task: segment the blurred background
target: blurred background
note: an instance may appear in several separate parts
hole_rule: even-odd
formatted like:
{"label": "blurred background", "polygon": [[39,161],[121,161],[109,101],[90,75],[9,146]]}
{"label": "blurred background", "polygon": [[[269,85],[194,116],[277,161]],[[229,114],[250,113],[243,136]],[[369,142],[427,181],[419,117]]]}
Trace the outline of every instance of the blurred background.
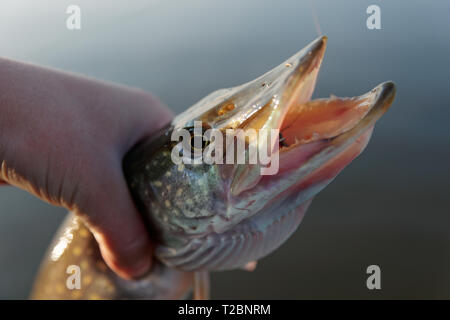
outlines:
{"label": "blurred background", "polygon": [[[212,298],[276,298],[298,299],[329,298],[334,299],[357,298],[371,299],[384,298],[450,298],[450,204],[449,195],[450,173],[450,93],[449,86],[450,56],[450,1],[358,1],[346,0],[272,1],[268,0],[226,1],[194,0],[189,1],[137,0],[132,1],[46,0],[1,0],[0,5],[0,56],[58,68],[145,89],[156,94],[178,114],[211,91],[244,83],[274,67],[299,50],[319,35],[314,16],[322,33],[329,37],[328,47],[314,97],[360,95],[385,80],[393,80],[398,86],[398,94],[391,109],[377,125],[367,150],[337,177],[333,183],[317,196],[297,232],[278,250],[261,261],[253,273],[238,271],[213,273]],[[65,211],[42,202],[24,192],[8,187],[0,187],[0,299],[26,299],[41,259],[55,231],[65,215]],[[81,7],[81,30],[70,31],[66,27],[66,9],[71,3]],[[368,30],[366,8],[373,3],[381,7],[381,30]],[[381,290],[368,290],[366,268],[373,263],[381,267]]]}

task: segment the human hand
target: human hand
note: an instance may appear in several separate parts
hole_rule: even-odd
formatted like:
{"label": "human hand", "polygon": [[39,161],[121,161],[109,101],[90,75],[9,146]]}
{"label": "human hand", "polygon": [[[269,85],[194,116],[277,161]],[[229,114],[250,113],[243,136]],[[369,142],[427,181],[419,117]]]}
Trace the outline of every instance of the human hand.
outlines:
{"label": "human hand", "polygon": [[122,159],[126,152],[135,144],[170,121],[172,113],[153,96],[143,91],[97,81],[70,74],[4,59],[0,60],[0,181],[23,189],[52,204],[64,207],[80,216],[90,229],[98,242],[104,260],[116,273],[125,278],[139,277],[149,270],[151,263],[151,245],[147,231],[130,195],[122,170]]}

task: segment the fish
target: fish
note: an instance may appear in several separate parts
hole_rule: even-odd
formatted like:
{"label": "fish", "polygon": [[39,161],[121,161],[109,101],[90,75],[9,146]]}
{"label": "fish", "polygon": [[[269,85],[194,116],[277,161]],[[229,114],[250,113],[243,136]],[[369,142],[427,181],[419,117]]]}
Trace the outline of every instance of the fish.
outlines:
{"label": "fish", "polygon": [[[321,36],[284,62],[256,79],[242,85],[213,92],[176,117],[156,134],[141,141],[128,152],[123,161],[123,168],[131,194],[147,226],[155,247],[155,262],[150,273],[140,279],[130,280],[122,279],[109,269],[102,259],[96,242],[89,230],[79,217],[70,212],[60,228],[43,260],[31,295],[31,299],[181,299],[189,297],[194,286],[194,298],[208,297],[207,272],[241,268],[267,256],[285,242],[296,231],[315,195],[328,185],[344,168],[364,150],[370,140],[374,125],[389,108],[395,97],[396,88],[393,82],[384,82],[361,96],[346,98],[335,97],[311,99],[327,44],[327,37]],[[261,174],[264,163],[176,163],[172,156],[178,144],[173,139],[173,133],[184,129],[195,139],[195,125],[198,121],[202,123],[201,134],[212,128],[223,133],[227,130],[277,130],[278,134],[274,142],[268,142],[268,150],[277,150],[278,168],[276,174]],[[248,158],[251,144],[264,143],[248,139],[243,151]],[[69,281],[78,269],[80,282],[75,286]],[[207,148],[207,143],[201,143],[201,151]]]}

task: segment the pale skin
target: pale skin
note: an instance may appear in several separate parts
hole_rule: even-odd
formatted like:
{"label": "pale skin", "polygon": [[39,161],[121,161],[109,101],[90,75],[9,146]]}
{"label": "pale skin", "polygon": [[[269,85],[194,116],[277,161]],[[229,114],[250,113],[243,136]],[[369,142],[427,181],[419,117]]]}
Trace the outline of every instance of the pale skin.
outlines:
{"label": "pale skin", "polygon": [[115,85],[70,74],[0,58],[0,184],[8,184],[27,191],[45,201],[75,212],[86,222],[99,244],[103,258],[111,269],[124,278],[136,278],[144,275],[151,269],[152,255],[152,245],[144,224],[132,200],[123,175],[122,162],[124,155],[141,139],[150,136],[173,117],[171,111],[152,95],[141,90]]}

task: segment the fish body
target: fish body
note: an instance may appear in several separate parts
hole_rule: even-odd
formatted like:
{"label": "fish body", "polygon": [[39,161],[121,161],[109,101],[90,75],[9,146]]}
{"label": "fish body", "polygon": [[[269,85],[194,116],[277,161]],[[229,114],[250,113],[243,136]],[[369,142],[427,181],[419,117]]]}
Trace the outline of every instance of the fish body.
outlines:
{"label": "fish body", "polygon": [[[392,82],[383,83],[364,95],[353,98],[336,98],[310,100],[325,50],[327,38],[321,37],[266,74],[244,85],[214,92],[178,116],[160,132],[136,145],[124,158],[124,170],[131,193],[146,223],[155,244],[155,266],[150,274],[140,280],[123,280],[105,266],[93,237],[78,217],[70,213],[47,253],[36,281],[32,297],[38,299],[175,299],[186,297],[193,284],[193,272],[235,269],[266,256],[285,242],[298,227],[314,196],[319,192],[349,163],[362,152],[369,140],[375,123],[392,103],[396,88]],[[268,150],[275,151],[279,162],[276,174],[262,175],[261,171],[268,164],[256,163],[176,163],[173,159],[173,152],[177,145],[172,138],[174,133],[185,128],[195,140],[195,125],[198,121],[203,125],[201,135],[210,128],[223,133],[229,130],[278,130],[279,138],[268,143]],[[77,289],[70,289],[68,266],[79,266],[81,287]],[[247,160],[251,155],[251,144],[256,143],[259,147],[261,143],[247,136],[244,152]],[[201,152],[208,148],[202,144]],[[228,140],[222,145],[229,147]]]}

